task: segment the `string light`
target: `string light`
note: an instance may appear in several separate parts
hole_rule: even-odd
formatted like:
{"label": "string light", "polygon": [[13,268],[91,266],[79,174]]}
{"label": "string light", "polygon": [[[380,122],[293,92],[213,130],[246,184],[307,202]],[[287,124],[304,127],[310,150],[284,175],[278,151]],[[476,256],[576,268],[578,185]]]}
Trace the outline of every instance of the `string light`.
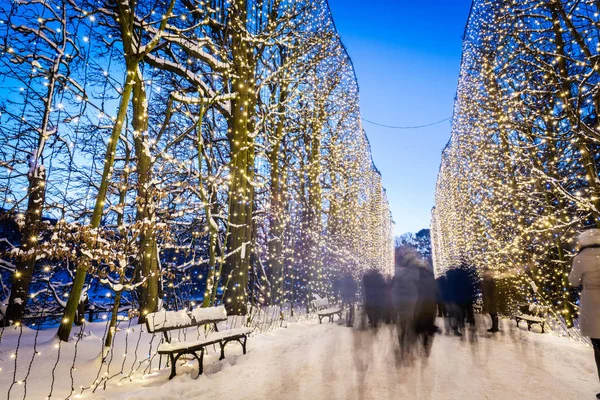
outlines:
{"label": "string light", "polygon": [[523,0],[513,2],[477,0],[473,5],[465,34],[463,55],[450,142],[444,150],[436,188],[436,201],[431,220],[434,263],[438,275],[465,262],[480,269],[490,267],[504,283],[510,313],[521,302],[549,305],[558,321],[570,329],[576,316],[576,294],[567,281],[577,231],[588,226],[599,226],[599,203],[598,162],[589,155],[598,152],[598,105],[591,89],[599,80],[596,59],[600,46],[597,36],[597,5],[590,1],[575,2],[567,1],[542,2]]}
{"label": "string light", "polygon": [[[125,305],[134,304],[127,317],[129,325],[162,307],[181,309],[226,303],[234,314],[258,315],[256,310],[269,303],[278,305],[284,318],[292,320],[299,307],[306,309],[314,293],[332,297],[334,282],[346,271],[359,278],[366,269],[376,268],[389,275],[393,269],[393,224],[382,179],[371,158],[371,150],[360,119],[358,87],[352,64],[339,38],[325,0],[276,2],[232,1],[224,13],[210,7],[210,2],[189,4],[170,0],[157,5],[143,26],[136,26],[141,10],[124,8],[114,14],[102,9],[81,9],[76,2],[42,3],[24,0],[1,28],[11,46],[7,52],[20,63],[1,64],[9,82],[15,81],[25,103],[8,102],[9,113],[0,114],[2,128],[23,134],[11,137],[10,147],[21,153],[0,164],[2,177],[7,176],[6,202],[22,210],[22,223],[39,222],[39,229],[29,233],[14,254],[31,263],[31,269],[15,268],[13,278],[32,278],[34,289],[22,296],[25,314],[41,309],[38,322],[56,318],[59,339],[79,345],[88,321],[77,310],[88,303],[90,315],[106,322],[105,346],[111,349]],[[91,385],[94,389],[113,378],[104,368],[112,362],[112,353]],[[60,362],[71,362],[71,387],[77,355],[61,359],[61,344],[55,344],[56,368]],[[151,352],[125,374],[130,380],[135,368],[147,368],[155,354]],[[29,164],[20,159],[32,143],[42,143]],[[47,303],[65,310],[63,317],[45,315]],[[136,327],[136,349],[116,356],[136,355],[143,329]],[[35,39],[35,49],[13,27],[25,30]],[[218,26],[231,27],[231,36],[218,36]],[[48,124],[41,130],[44,115],[33,111],[48,109]],[[72,324],[81,324],[80,332],[71,335]],[[26,201],[36,193],[43,195],[39,201]],[[52,14],[52,26],[40,29]],[[72,276],[70,284],[56,282]],[[132,24],[118,23],[131,17]]]}

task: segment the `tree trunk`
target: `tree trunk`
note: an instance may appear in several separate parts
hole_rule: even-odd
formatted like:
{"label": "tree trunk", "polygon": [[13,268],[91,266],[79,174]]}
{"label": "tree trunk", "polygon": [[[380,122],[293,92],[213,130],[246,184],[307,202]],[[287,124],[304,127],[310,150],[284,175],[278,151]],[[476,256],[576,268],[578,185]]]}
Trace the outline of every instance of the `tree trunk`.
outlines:
{"label": "tree trunk", "polygon": [[[42,218],[43,208],[45,200],[46,178],[45,170],[41,163],[42,156],[46,142],[49,138],[50,119],[56,87],[56,76],[59,71],[63,56],[63,52],[58,52],[50,73],[46,98],[44,102],[44,110],[39,133],[37,147],[34,153],[29,157],[30,168],[28,174],[29,185],[28,190],[29,195],[23,230],[21,232],[21,252],[17,263],[15,272],[12,277],[11,293],[7,310],[7,319],[19,323],[23,317],[29,296],[29,288],[32,280],[35,267],[37,250],[39,246],[37,242]],[[63,38],[63,50],[65,46],[65,39]]]}
{"label": "tree trunk", "polygon": [[138,66],[136,70],[136,78],[133,87],[133,105],[132,123],[134,130],[134,147],[136,152],[138,177],[136,203],[137,207],[136,220],[140,227],[139,247],[137,260],[139,273],[138,282],[146,278],[146,282],[142,285],[141,295],[139,299],[139,309],[140,313],[138,321],[140,324],[145,323],[145,317],[148,313],[155,312],[158,304],[158,283],[160,272],[158,268],[158,262],[155,213],[156,208],[154,191],[152,187],[152,161],[148,136],[147,98],[142,73]]}
{"label": "tree trunk", "polygon": [[[115,158],[117,145],[123,127],[134,85],[143,85],[143,81],[136,83],[136,79],[142,79],[139,69],[139,64],[145,55],[138,53],[138,43],[134,40],[135,32],[133,32],[136,1],[130,2],[118,2],[114,5],[116,13],[115,22],[117,23],[123,45],[126,68],[125,83],[115,122],[108,142],[102,177],[90,225],[92,229],[97,229],[100,225]],[[84,256],[77,268],[75,277],[64,314],[63,320],[58,331],[58,337],[64,341],[68,341],[72,325],[85,280],[90,261]],[[158,40],[153,40],[145,45],[145,53],[151,51],[153,47],[157,45]],[[175,4],[175,0],[171,0],[165,15],[170,16]],[[158,31],[163,32],[169,18],[163,18]],[[145,117],[146,131],[147,129],[147,108],[141,112]],[[158,290],[158,281],[155,286]]]}
{"label": "tree trunk", "polygon": [[28,176],[30,192],[29,190],[28,206],[25,215],[24,225],[21,234],[20,256],[16,264],[16,270],[12,277],[11,292],[7,310],[6,318],[8,321],[21,322],[24,314],[27,301],[29,297],[29,288],[31,283],[36,262],[36,258],[43,206],[45,199],[45,190],[46,178],[44,168],[33,167]]}
{"label": "tree trunk", "polygon": [[231,158],[231,184],[229,190],[229,235],[227,239],[227,252],[231,253],[224,266],[227,283],[224,295],[225,303],[230,315],[245,315],[247,311],[247,299],[249,264],[249,257],[252,250],[251,243],[253,200],[254,156],[254,138],[250,136],[252,121],[255,111],[255,104],[254,61],[250,52],[249,43],[246,39],[247,33],[247,0],[232,2],[232,46],[234,69],[233,87],[237,92],[237,96],[232,102],[232,115],[230,123],[231,128],[229,135]]}
{"label": "tree trunk", "polygon": [[283,202],[284,188],[279,158],[281,150],[281,143],[283,139],[283,132],[285,117],[285,107],[284,103],[287,97],[287,92],[282,87],[279,97],[279,104],[277,112],[279,118],[275,131],[271,151],[269,152],[271,193],[270,200],[270,215],[269,219],[270,239],[268,243],[268,265],[271,269],[272,281],[273,283],[272,288],[271,299],[274,304],[280,304],[282,300],[282,290],[284,278],[283,264],[283,241],[284,227]]}
{"label": "tree trunk", "polygon": [[[105,158],[102,178],[90,224],[94,230],[99,227],[103,213],[104,205],[113,168],[118,140],[120,136],[127,112],[128,106],[132,91],[132,86],[129,82],[134,71],[128,65],[128,71],[126,72],[124,89],[119,106],[119,111],[108,142]],[[84,256],[80,261],[77,266],[75,277],[65,309],[63,314],[63,318],[57,334],[60,340],[64,341],[68,341],[75,316],[85,281],[90,261]]]}
{"label": "tree trunk", "polygon": [[[112,341],[114,334],[116,330],[116,326],[118,314],[118,310],[119,308],[122,295],[122,290],[118,290],[115,295],[113,307],[111,315],[111,318],[104,344],[105,347],[109,347],[112,345]],[[122,275],[120,279],[120,284],[124,284],[124,276]]]}
{"label": "tree trunk", "polygon": [[317,288],[320,280],[318,274],[321,268],[321,262],[320,245],[318,239],[321,235],[321,218],[322,204],[320,179],[321,171],[321,136],[320,113],[319,104],[317,104],[317,116],[316,123],[313,124],[310,141],[310,148],[308,170],[308,196],[307,225],[305,228],[308,233],[307,252],[307,264],[309,268],[309,277],[307,299],[307,307],[309,307],[313,294]]}

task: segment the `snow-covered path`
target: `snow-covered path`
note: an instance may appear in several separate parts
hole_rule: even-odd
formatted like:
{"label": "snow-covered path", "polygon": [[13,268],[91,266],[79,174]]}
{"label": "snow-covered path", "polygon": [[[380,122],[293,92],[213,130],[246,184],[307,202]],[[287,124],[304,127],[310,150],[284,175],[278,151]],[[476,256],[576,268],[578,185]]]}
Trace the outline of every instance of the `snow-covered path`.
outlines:
{"label": "snow-covered path", "polygon": [[492,337],[481,327],[475,341],[461,340],[452,336],[436,335],[430,358],[420,358],[411,366],[398,367],[395,360],[396,339],[392,327],[383,327],[377,332],[356,330],[332,324],[302,323],[250,338],[248,355],[238,355],[235,345],[228,351],[229,357],[221,362],[206,362],[205,374],[195,381],[191,376],[196,369],[195,363],[172,381],[167,383],[167,370],[133,386],[129,384],[100,393],[100,398],[155,399],[457,399],[595,399],[594,394],[600,390],[596,375],[592,348],[547,334],[528,332],[505,320],[503,333]]}

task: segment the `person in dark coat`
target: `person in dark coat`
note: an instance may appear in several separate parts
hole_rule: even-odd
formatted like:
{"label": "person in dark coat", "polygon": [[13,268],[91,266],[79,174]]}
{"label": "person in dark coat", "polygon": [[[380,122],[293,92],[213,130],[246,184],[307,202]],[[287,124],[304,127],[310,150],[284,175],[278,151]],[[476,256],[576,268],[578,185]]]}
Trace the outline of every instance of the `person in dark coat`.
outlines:
{"label": "person in dark coat", "polygon": [[448,280],[446,275],[442,275],[435,281],[437,281],[439,297],[438,304],[438,309],[444,319],[444,330],[447,335],[452,332],[453,314],[453,308],[451,297],[451,288],[449,288]]}
{"label": "person in dark coat", "polygon": [[379,271],[372,269],[363,276],[364,307],[370,324],[376,328],[381,320],[383,315],[383,310],[385,303],[385,278]]}
{"label": "person in dark coat", "polygon": [[395,317],[393,309],[393,282],[391,278],[385,279],[385,288],[383,310],[383,318],[386,324],[390,324],[395,322]]}
{"label": "person in dark coat", "polygon": [[415,312],[415,332],[422,341],[428,354],[430,347],[431,339],[437,330],[435,325],[437,297],[437,286],[433,272],[422,266],[419,270],[419,277],[416,282],[418,297],[417,306]]}
{"label": "person in dark coat", "polygon": [[355,312],[355,306],[357,289],[357,285],[355,281],[350,274],[346,274],[340,281],[340,292],[342,299],[342,308],[348,307],[348,310],[346,316],[346,325],[351,328],[354,324]]}
{"label": "person in dark coat", "polygon": [[492,327],[487,331],[492,333],[499,332],[498,323],[498,300],[496,284],[492,271],[489,268],[484,271],[483,277],[482,288],[483,303],[484,309],[490,316],[492,321]]}
{"label": "person in dark coat", "polygon": [[437,297],[438,317],[442,318],[447,316],[447,309],[446,305],[447,301],[446,284],[446,276],[441,276],[436,279],[437,289]]}
{"label": "person in dark coat", "polygon": [[416,317],[419,300],[418,282],[420,278],[420,269],[422,269],[422,264],[418,256],[414,252],[406,251],[397,258],[395,273],[392,286],[394,312],[396,319],[397,332],[400,350],[400,357],[405,360],[409,358],[417,338],[416,329]]}
{"label": "person in dark coat", "polygon": [[473,304],[475,300],[475,283],[471,273],[465,265],[458,268],[452,269],[446,273],[448,296],[451,307],[451,326],[454,332],[457,336],[461,336],[466,322],[474,325],[474,315]]}

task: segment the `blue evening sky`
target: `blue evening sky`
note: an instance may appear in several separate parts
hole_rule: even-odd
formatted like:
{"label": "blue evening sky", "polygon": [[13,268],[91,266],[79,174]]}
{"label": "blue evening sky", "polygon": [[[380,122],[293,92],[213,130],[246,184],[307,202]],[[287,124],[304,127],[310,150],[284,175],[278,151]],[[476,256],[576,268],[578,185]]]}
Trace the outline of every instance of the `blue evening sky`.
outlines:
{"label": "blue evening sky", "polygon": [[[456,89],[461,55],[461,39],[470,7],[471,0],[329,0],[334,19],[342,39],[354,63],[360,89],[361,110],[363,118],[384,124],[398,126],[413,126],[438,121],[451,116]],[[382,173],[396,227],[396,235],[429,227],[430,213],[434,203],[435,184],[442,150],[450,137],[450,121],[435,126],[416,130],[392,130],[364,123],[371,144],[375,164]]]}

